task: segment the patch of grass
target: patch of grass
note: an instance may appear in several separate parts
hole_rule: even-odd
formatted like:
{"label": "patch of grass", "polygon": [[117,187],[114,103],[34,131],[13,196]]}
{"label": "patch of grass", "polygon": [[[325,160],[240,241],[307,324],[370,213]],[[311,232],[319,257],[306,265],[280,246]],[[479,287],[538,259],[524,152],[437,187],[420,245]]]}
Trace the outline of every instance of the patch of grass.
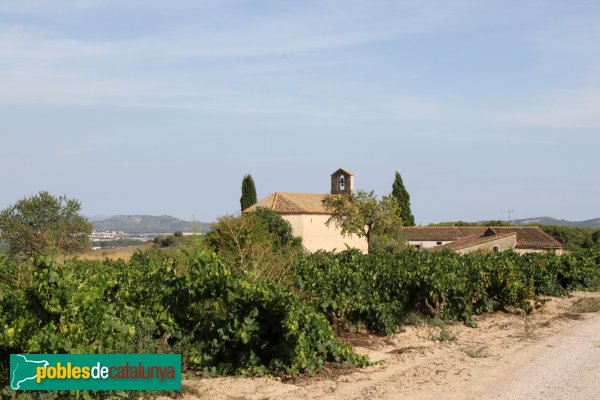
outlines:
{"label": "patch of grass", "polygon": [[[77,254],[76,257],[81,260],[99,260],[101,261],[107,258],[115,260],[118,259],[122,259],[125,261],[129,261],[134,253],[139,250],[142,251],[148,250],[152,246],[149,244],[141,244],[141,245],[118,248],[111,248],[103,249]],[[66,258],[74,258],[72,257],[63,257]]]}
{"label": "patch of grass", "polygon": [[466,347],[462,349],[468,357],[473,358],[487,358],[489,355],[489,351],[487,347],[488,346],[483,345],[481,346]]}
{"label": "patch of grass", "polygon": [[525,316],[524,319],[524,324],[523,337],[527,340],[531,340],[535,339],[536,335],[535,330],[535,326],[533,322],[531,320],[529,316]]}
{"label": "patch of grass", "polygon": [[427,317],[422,314],[418,312],[411,312],[407,313],[403,320],[403,324],[405,325],[418,326],[430,325],[432,319],[429,317]]}
{"label": "patch of grass", "polygon": [[434,319],[438,325],[434,325],[435,328],[429,331],[429,336],[430,340],[434,341],[443,342],[453,341],[456,339],[456,335],[448,328],[442,320]]}
{"label": "patch of grass", "polygon": [[555,318],[560,319],[580,320],[584,319],[584,317],[579,313],[569,312],[565,312],[560,314]]}
{"label": "patch of grass", "polygon": [[427,347],[423,346],[406,346],[408,347],[404,347],[392,350],[387,352],[387,354],[401,354],[419,352],[421,352]]}
{"label": "patch of grass", "polygon": [[580,313],[594,313],[600,311],[600,298],[584,298],[575,302],[573,307],[575,312]]}

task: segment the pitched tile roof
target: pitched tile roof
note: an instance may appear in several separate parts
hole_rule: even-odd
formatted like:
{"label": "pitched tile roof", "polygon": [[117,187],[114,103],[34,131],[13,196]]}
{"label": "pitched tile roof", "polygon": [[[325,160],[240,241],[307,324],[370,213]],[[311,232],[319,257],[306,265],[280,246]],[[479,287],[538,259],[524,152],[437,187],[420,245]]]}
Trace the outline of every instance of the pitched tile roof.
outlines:
{"label": "pitched tile roof", "polygon": [[320,194],[294,193],[286,192],[276,192],[259,201],[259,202],[243,211],[246,212],[250,212],[259,207],[264,207],[272,210],[280,214],[325,214],[327,215],[332,214],[326,210],[322,202],[326,194]]}
{"label": "pitched tile roof", "polygon": [[[455,227],[443,226],[436,226],[432,227],[405,227],[401,229],[408,241],[455,241],[462,238],[474,235],[482,235],[490,227],[468,226]],[[565,247],[538,227],[492,227],[498,234],[509,233],[517,233],[517,249],[561,249]]]}
{"label": "pitched tile roof", "polygon": [[339,169],[335,171],[335,172],[331,174],[332,176],[336,174],[341,171],[342,172],[347,174],[348,175],[354,176],[351,172],[343,168],[339,168]]}
{"label": "pitched tile roof", "polygon": [[494,241],[512,236],[516,236],[518,234],[516,232],[512,232],[493,234],[488,234],[487,236],[485,231],[483,234],[477,234],[464,237],[443,245],[441,245],[426,249],[426,250],[435,252],[437,251],[441,251],[445,249],[455,250],[459,250]]}

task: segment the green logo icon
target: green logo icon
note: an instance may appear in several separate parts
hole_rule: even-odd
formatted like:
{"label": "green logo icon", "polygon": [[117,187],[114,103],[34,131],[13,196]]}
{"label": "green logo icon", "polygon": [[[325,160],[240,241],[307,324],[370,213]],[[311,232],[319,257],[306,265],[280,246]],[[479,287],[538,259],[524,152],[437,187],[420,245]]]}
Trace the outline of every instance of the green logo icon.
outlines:
{"label": "green logo icon", "polygon": [[10,385],[13,390],[20,390],[23,383],[37,378],[37,371],[38,367],[49,367],[49,362],[45,360],[33,360],[29,359],[24,355],[19,354],[17,355],[11,355],[10,363],[11,363]]}

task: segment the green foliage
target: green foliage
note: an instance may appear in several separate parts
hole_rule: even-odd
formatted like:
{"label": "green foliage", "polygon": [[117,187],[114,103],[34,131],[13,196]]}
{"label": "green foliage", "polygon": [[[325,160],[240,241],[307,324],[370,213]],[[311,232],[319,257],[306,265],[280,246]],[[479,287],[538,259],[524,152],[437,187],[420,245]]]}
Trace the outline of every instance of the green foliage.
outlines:
{"label": "green foliage", "polygon": [[446,222],[434,223],[428,225],[431,226],[480,226],[482,225],[479,223],[474,222],[456,221],[448,221],[450,222]]}
{"label": "green foliage", "polygon": [[[326,195],[323,201],[325,208],[332,213],[326,223],[327,227],[333,223],[340,227],[342,235],[355,234],[359,237],[366,237],[369,252],[375,250],[375,243],[389,243],[382,238],[398,238],[402,221],[399,214],[399,208],[397,200],[394,196],[385,196],[379,201],[373,193],[360,190],[353,194],[345,195]],[[378,235],[380,240],[374,240]]]}
{"label": "green foliage", "polygon": [[137,252],[130,261],[69,261],[58,263],[43,257],[37,257],[29,263],[21,264],[4,259],[0,261],[0,370],[7,370],[7,354],[15,353],[183,353],[185,369],[204,374],[242,374],[291,373],[314,374],[320,371],[326,362],[349,362],[360,365],[367,361],[337,341],[326,319],[301,301],[297,296],[268,284],[255,282],[245,275],[237,274],[212,253],[182,254],[172,259],[157,251]]}
{"label": "green foliage", "polygon": [[593,248],[600,249],[600,230],[592,228],[576,228],[559,226],[541,225],[540,228],[567,247],[568,250],[591,249]]}
{"label": "green foliage", "polygon": [[77,200],[69,199],[65,196],[56,197],[42,190],[36,195],[22,199],[0,212],[0,238],[8,243],[9,253],[13,255],[22,254],[29,256],[35,254],[48,254],[54,252],[72,253],[89,248],[88,236],[92,233],[92,226],[85,218],[79,215],[81,205]]}
{"label": "green foliage", "polygon": [[257,198],[255,186],[252,176],[248,174],[244,176],[241,189],[242,193],[240,200],[241,210],[242,212],[249,207],[257,203]]}
{"label": "green foliage", "polygon": [[158,236],[152,239],[155,248],[157,248],[166,253],[174,256],[181,253],[192,253],[209,250],[211,249],[206,240],[206,235],[201,234],[185,235],[178,235],[174,234],[169,236]]}
{"label": "green foliage", "polygon": [[190,347],[192,356],[187,358],[194,369],[201,369],[208,374],[253,374],[270,372],[301,373],[313,374],[321,370],[325,361],[350,361],[361,364],[365,360],[354,355],[349,348],[336,342],[332,330],[324,317],[316,313],[292,294],[281,291],[270,285],[253,283],[245,277],[235,275],[222,263],[217,260],[204,259],[196,263],[194,268],[188,272],[188,279],[180,281],[174,306],[175,319],[191,341],[198,344]]}
{"label": "green foliage", "polygon": [[273,211],[259,207],[256,211],[238,216],[225,216],[218,219],[210,233],[206,235],[208,243],[217,254],[238,272],[251,274],[254,279],[286,286],[290,278],[288,272],[290,267],[295,261],[297,255],[303,252],[301,239],[293,236],[290,224]]}
{"label": "green foliage", "polygon": [[206,235],[208,242],[219,255],[224,260],[238,272],[246,273],[254,270],[264,264],[272,253],[275,241],[273,235],[269,232],[267,227],[263,222],[261,218],[253,213],[237,216],[225,216],[221,217],[214,223],[212,231]]}
{"label": "green foliage", "polygon": [[93,243],[93,247],[98,247],[102,249],[111,248],[121,248],[131,246],[138,246],[146,243],[137,239],[125,238],[118,238],[118,239],[98,241]]}
{"label": "green foliage", "polygon": [[442,322],[439,327],[435,329],[430,329],[429,336],[432,341],[443,342],[453,341],[456,340],[456,335]]}
{"label": "green foliage", "polygon": [[396,171],[391,195],[397,199],[399,207],[399,215],[402,221],[404,226],[415,226],[414,217],[411,210],[410,201],[410,196],[405,187],[400,173]]}
{"label": "green foliage", "polygon": [[421,252],[410,250],[396,254],[377,252],[365,255],[355,251],[348,251],[337,254],[319,253],[304,257],[296,266],[295,273],[297,277],[296,286],[316,308],[323,312],[336,327],[363,325],[373,332],[386,335],[394,332],[405,317],[417,311],[445,318],[456,318],[473,326],[473,315],[499,310],[509,306],[524,307],[527,301],[537,294],[564,295],[573,290],[589,290],[598,287],[600,280],[600,255],[593,252],[581,252],[558,256],[551,254],[532,254],[521,256],[511,252],[481,254],[475,253],[462,256],[451,252]]}
{"label": "green foliage", "polygon": [[513,226],[513,225],[503,220],[491,220],[486,222],[475,222],[455,221],[443,222],[430,224],[429,226],[455,226],[459,227],[464,226],[484,226],[488,227],[491,226],[498,227],[509,226]]}
{"label": "green foliage", "polygon": [[503,227],[514,226],[514,225],[507,221],[503,220],[492,220],[485,222],[481,223],[482,226],[488,226]]}
{"label": "green foliage", "polygon": [[252,214],[260,219],[265,226],[268,232],[272,234],[273,238],[273,244],[274,250],[284,249],[289,246],[294,247],[301,247],[302,243],[302,239],[293,235],[292,228],[289,222],[285,220],[277,213],[267,208],[262,207],[258,207]]}

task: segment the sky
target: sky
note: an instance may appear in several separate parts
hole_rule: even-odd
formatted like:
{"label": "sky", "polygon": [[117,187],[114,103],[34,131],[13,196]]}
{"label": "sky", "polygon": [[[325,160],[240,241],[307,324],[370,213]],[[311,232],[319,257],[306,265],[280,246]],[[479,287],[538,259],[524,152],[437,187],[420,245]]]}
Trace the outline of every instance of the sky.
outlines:
{"label": "sky", "polygon": [[576,220],[600,217],[600,1],[358,1],[122,0],[0,0],[0,209],[41,190],[78,199],[85,215],[150,214],[212,222],[217,216],[239,212],[240,183],[247,172],[253,175],[259,199],[275,191],[328,193],[331,173],[341,166],[355,173],[355,187],[384,195],[390,193],[395,171],[400,171],[409,194],[417,224],[454,220],[472,221],[508,218],[508,209],[517,218],[544,216]]}

